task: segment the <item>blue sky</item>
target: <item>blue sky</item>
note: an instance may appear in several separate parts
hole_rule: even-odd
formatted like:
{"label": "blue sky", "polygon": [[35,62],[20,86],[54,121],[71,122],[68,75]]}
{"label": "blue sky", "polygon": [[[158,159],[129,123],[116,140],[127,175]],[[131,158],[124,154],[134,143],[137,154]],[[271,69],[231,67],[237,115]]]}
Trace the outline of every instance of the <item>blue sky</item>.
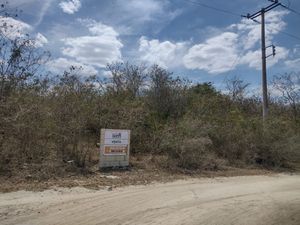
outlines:
{"label": "blue sky", "polygon": [[[48,65],[48,69],[57,74],[72,65],[83,67],[82,76],[96,73],[102,76],[110,76],[104,70],[107,63],[118,61],[129,61],[137,64],[144,63],[148,65],[156,63],[180,76],[187,78],[195,82],[212,82],[221,89],[226,78],[237,76],[256,87],[260,85],[261,76],[260,47],[260,25],[237,16],[241,14],[253,13],[271,3],[266,0],[171,0],[30,0],[9,0],[9,7],[23,9],[18,19],[10,20],[21,31],[29,33],[37,39],[37,47],[42,47],[51,51],[52,58]],[[270,81],[273,75],[293,71],[299,71],[300,59],[300,41],[283,34],[282,31],[300,37],[300,16],[279,7],[266,15],[267,37],[267,44],[276,44],[277,54],[274,58],[268,58],[268,76]],[[229,11],[236,15],[227,14],[200,6],[191,2],[198,2]],[[282,4],[290,4],[291,8],[300,11],[300,0],[283,0]]]}

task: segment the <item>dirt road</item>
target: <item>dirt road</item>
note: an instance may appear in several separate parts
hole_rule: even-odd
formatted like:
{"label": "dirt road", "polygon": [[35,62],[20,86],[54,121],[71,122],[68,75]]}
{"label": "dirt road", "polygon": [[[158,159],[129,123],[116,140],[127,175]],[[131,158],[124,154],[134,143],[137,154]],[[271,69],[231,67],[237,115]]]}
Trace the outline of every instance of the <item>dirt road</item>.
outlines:
{"label": "dirt road", "polygon": [[255,225],[264,224],[269,225],[273,224],[300,225],[300,175],[274,175],[272,176],[258,176],[189,180],[163,184],[157,184],[146,186],[134,186],[112,190],[108,189],[95,191],[79,188],[50,190],[36,193],[21,191],[12,193],[0,194],[0,225],[20,224],[33,225],[74,225],[78,224],[87,225],[93,224],[116,225],[131,225],[156,224],[171,225],[182,224],[191,225],[208,224],[217,225],[236,224]]}

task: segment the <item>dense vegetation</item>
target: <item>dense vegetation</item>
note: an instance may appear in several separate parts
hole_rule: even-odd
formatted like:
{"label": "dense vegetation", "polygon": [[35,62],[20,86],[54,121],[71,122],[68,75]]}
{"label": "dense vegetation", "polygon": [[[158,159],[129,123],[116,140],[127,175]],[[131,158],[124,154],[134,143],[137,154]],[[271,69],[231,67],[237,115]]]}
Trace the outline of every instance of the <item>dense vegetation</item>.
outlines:
{"label": "dense vegetation", "polygon": [[232,166],[257,165],[270,168],[292,167],[299,156],[300,146],[300,73],[292,73],[276,76],[273,81],[273,86],[279,94],[277,98],[270,98],[270,116],[263,126],[261,116],[261,99],[245,93],[249,85],[237,78],[227,81],[227,94],[217,91],[211,83],[193,84],[186,80],[174,77],[172,73],[156,65],[148,67],[126,63],[112,63],[106,67],[111,74],[110,79],[100,80],[95,77],[83,77],[78,75],[80,68],[73,67],[68,71],[56,76],[46,73],[45,66],[50,54],[34,46],[34,41],[26,37],[10,40],[2,34],[0,40],[0,172],[4,174],[24,169],[24,165],[42,166],[54,172],[65,162],[72,161],[76,167],[87,168],[97,163],[97,149],[95,145],[99,140],[100,128],[122,128],[132,130],[132,139],[131,152],[135,155],[146,155],[159,156],[161,167],[167,169],[177,168],[215,170],[227,165]]}

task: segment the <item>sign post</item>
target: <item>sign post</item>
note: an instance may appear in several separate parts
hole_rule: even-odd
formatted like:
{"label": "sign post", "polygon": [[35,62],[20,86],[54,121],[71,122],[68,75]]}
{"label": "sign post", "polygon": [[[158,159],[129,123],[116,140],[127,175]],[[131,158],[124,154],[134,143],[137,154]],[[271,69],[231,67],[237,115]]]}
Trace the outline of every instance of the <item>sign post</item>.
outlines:
{"label": "sign post", "polygon": [[101,129],[100,146],[100,155],[99,166],[100,168],[119,167],[125,167],[129,166],[130,139],[130,130],[125,130],[105,129]]}

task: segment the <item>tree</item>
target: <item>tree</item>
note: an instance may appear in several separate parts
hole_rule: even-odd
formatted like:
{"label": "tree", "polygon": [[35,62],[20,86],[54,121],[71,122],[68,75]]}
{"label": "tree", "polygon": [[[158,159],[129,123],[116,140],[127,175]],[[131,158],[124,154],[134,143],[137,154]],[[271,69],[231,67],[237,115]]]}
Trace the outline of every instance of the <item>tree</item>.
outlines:
{"label": "tree", "polygon": [[243,99],[244,99],[247,89],[250,84],[251,83],[246,83],[242,80],[240,79],[236,76],[235,76],[231,79],[227,79],[226,82],[226,88],[228,91],[230,96],[233,101],[240,101]]}
{"label": "tree", "polygon": [[146,93],[147,93],[147,99],[148,106],[152,112],[156,113],[159,117],[165,119],[169,117],[177,118],[181,116],[184,112],[187,102],[186,93],[188,85],[182,80],[178,78],[172,78],[172,73],[171,73],[157,65],[155,65],[150,68],[149,76],[150,80],[149,88]]}
{"label": "tree", "polygon": [[197,84],[194,86],[192,86],[189,90],[190,93],[191,91],[191,94],[204,95],[209,95],[213,96],[218,94],[217,90],[215,88],[211,82],[203,82],[205,83]]}
{"label": "tree", "polygon": [[2,11],[3,16],[1,16],[0,25],[0,100],[4,100],[5,96],[9,96],[10,92],[18,87],[19,88],[25,87],[29,80],[34,78],[34,77],[39,70],[40,73],[42,68],[49,59],[50,57],[50,53],[41,49],[36,46],[36,40],[32,38],[27,34],[22,33],[16,26],[12,23],[17,21],[13,19],[18,16],[18,11],[11,13],[9,11],[6,7],[7,7],[7,3],[1,5]]}
{"label": "tree", "polygon": [[143,87],[144,87],[147,74],[145,73],[146,67],[143,65],[138,66],[129,64],[128,62],[126,63],[117,62],[117,63],[108,64],[106,69],[110,72],[112,77],[109,81],[108,90],[115,94],[125,94],[132,98],[134,98],[140,96]]}
{"label": "tree", "polygon": [[274,75],[273,82],[273,88],[278,91],[281,95],[281,100],[282,100],[284,104],[288,104],[292,110],[293,117],[296,119],[298,118],[299,120],[300,104],[300,73],[296,73],[292,72],[294,73],[286,73],[281,75],[275,76]]}
{"label": "tree", "polygon": [[24,34],[10,23],[12,21],[17,22],[14,18],[18,15],[11,15],[6,7],[7,4],[1,4],[0,31],[0,161],[8,162],[16,156],[17,160],[13,160],[16,162],[23,158],[30,159],[34,155],[38,157],[43,157],[43,152],[45,148],[41,140],[44,138],[46,112],[47,108],[42,108],[40,104],[44,103],[43,98],[40,91],[47,86],[47,79],[40,79],[43,74],[42,70],[50,55],[47,51],[44,51],[36,46],[35,40],[31,38],[28,34]]}

